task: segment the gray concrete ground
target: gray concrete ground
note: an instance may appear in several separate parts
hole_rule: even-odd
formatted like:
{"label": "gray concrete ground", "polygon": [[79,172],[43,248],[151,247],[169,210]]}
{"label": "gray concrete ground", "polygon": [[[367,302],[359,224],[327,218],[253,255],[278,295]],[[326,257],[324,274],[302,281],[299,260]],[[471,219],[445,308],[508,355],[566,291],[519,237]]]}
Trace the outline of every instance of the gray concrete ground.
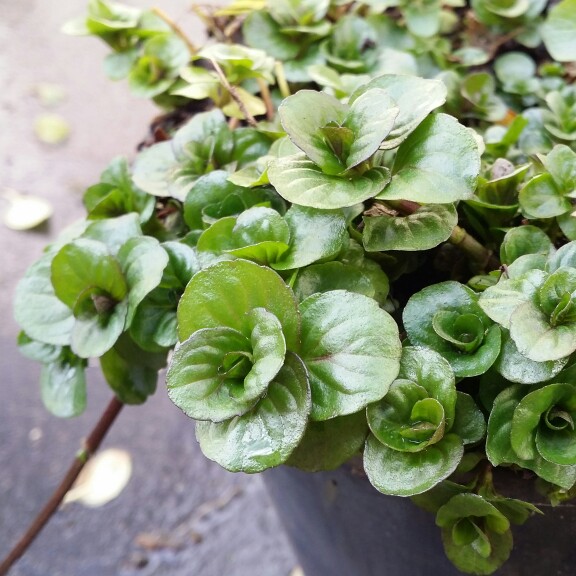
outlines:
{"label": "gray concrete ground", "polygon": [[[111,396],[96,371],[90,375],[88,412],[74,420],[59,420],[47,414],[40,401],[38,383],[39,367],[20,356],[14,344],[18,329],[11,315],[14,285],[56,232],[82,214],[81,195],[116,154],[130,155],[155,111],[150,104],[134,100],[124,84],[113,84],[104,78],[101,61],[107,50],[94,39],[71,38],[59,34],[60,24],[83,11],[86,2],[74,0],[0,0],[0,186],[44,197],[52,203],[56,211],[47,229],[16,233],[0,225],[0,558],[4,555],[56,485],[78,447],[80,438],[90,429]],[[127,449],[133,457],[134,472],[128,486],[118,499],[96,510],[72,503],[62,509],[11,573],[15,576],[108,576],[116,575],[209,576],[283,576],[289,574],[296,562],[259,478],[227,473],[203,457],[197,447],[191,422],[167,400],[161,382],[158,394],[144,407],[126,409],[112,430],[104,446]],[[33,92],[39,82],[55,82],[67,92],[67,99],[54,110],[71,124],[71,137],[65,145],[51,148],[37,141],[33,128],[35,118],[45,110]],[[196,41],[201,33],[198,21],[186,12],[186,0],[164,0],[160,5],[177,19]],[[138,545],[144,533],[168,538],[170,545],[153,550]],[[8,208],[0,199],[0,211]]]}

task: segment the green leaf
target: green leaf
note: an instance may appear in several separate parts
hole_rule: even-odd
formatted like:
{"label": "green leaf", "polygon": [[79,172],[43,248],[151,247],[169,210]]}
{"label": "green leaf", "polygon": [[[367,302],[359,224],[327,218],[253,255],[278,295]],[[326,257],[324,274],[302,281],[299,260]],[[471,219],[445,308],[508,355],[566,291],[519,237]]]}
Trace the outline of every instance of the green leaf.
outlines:
{"label": "green leaf", "polygon": [[179,200],[183,201],[199,177],[213,170],[224,167],[232,161],[235,141],[227,125],[225,115],[218,109],[207,112],[198,113],[178,130],[170,141],[157,143],[139,153],[134,163],[133,178],[136,185],[150,194],[161,197],[172,196]]}
{"label": "green leaf", "polygon": [[66,418],[78,416],[84,412],[86,405],[86,382],[85,373],[86,361],[68,352],[64,352],[57,360],[43,366],[40,377],[40,387],[42,400],[47,410],[58,417]]}
{"label": "green leaf", "polygon": [[548,15],[541,31],[545,46],[554,59],[561,62],[570,62],[576,60],[576,0],[564,0],[553,6]]}
{"label": "green leaf", "polygon": [[486,448],[487,456],[494,467],[504,463],[509,464],[516,464],[520,467],[534,471],[540,478],[569,490],[576,481],[576,466],[564,466],[548,462],[539,455],[534,459],[526,460],[519,457],[512,447],[510,438],[513,418],[517,406],[526,393],[523,385],[515,385],[506,389],[497,396],[489,418]]}
{"label": "green leaf", "polygon": [[288,270],[296,268],[302,268],[319,260],[334,258],[340,253],[348,239],[346,218],[342,210],[321,210],[294,205],[287,212],[285,217],[290,233],[290,244],[289,248],[278,261],[274,262],[272,266],[278,270]]}
{"label": "green leaf", "polygon": [[127,214],[131,212],[138,212],[141,223],[147,222],[153,214],[155,206],[155,199],[134,186],[126,159],[122,157],[116,157],[101,175],[100,183],[88,188],[84,194],[83,201],[87,211],[89,219],[105,219]]}
{"label": "green leaf", "polygon": [[60,358],[62,351],[62,347],[37,341],[29,337],[25,332],[21,331],[18,335],[17,340],[18,349],[25,357],[41,363],[48,364],[53,362]]}
{"label": "green leaf", "polygon": [[200,251],[209,251],[219,254],[224,252],[239,257],[257,261],[264,264],[270,264],[278,260],[289,249],[290,233],[288,225],[280,214],[273,209],[262,207],[253,207],[242,212],[238,218],[231,217],[222,219],[216,222],[200,236],[197,246]]}
{"label": "green leaf", "polygon": [[184,218],[187,225],[193,230],[204,228],[202,216],[203,209],[207,206],[215,204],[223,201],[228,197],[234,194],[243,192],[243,188],[232,183],[228,179],[229,173],[223,170],[216,170],[199,178],[194,185],[193,192],[187,195],[184,204]]}
{"label": "green leaf", "polygon": [[131,91],[137,96],[145,98],[152,98],[166,91],[171,86],[178,75],[178,70],[187,64],[190,58],[190,51],[185,42],[177,35],[171,32],[156,33],[145,41],[140,56],[131,69],[128,75],[128,80]]}
{"label": "green leaf", "polygon": [[364,93],[375,88],[384,90],[387,94],[399,107],[399,113],[394,123],[394,127],[379,148],[388,150],[396,148],[418,127],[431,111],[439,107],[445,102],[447,93],[446,87],[442,81],[425,79],[414,76],[389,74],[378,77],[357,89],[350,98],[349,103],[352,107],[355,100]]}
{"label": "green leaf", "polygon": [[536,73],[536,65],[533,59],[523,52],[512,51],[502,55],[497,58],[494,64],[494,71],[499,81],[506,85],[509,85],[528,80],[534,77]]}
{"label": "green leaf", "polygon": [[519,201],[523,211],[529,218],[549,218],[563,214],[572,208],[569,199],[565,198],[552,177],[549,173],[542,173],[533,178],[520,190],[519,197]]}
{"label": "green leaf", "polygon": [[[467,377],[483,374],[495,361],[500,352],[500,329],[492,324],[478,303],[478,296],[471,289],[456,282],[449,281],[432,285],[413,295],[408,302],[403,313],[404,326],[410,340],[415,345],[427,346],[441,353],[448,360],[456,376]],[[464,318],[446,332],[441,330],[441,317],[436,315],[440,313],[453,313]],[[470,316],[476,316],[482,324],[484,333],[481,343],[469,352],[462,351],[479,336],[478,320],[471,320]],[[470,332],[470,322],[477,328]],[[455,319],[457,317],[451,314],[449,318]]]}
{"label": "green leaf", "polygon": [[98,313],[96,297],[109,298],[109,309],[126,297],[128,288],[118,262],[109,252],[106,246],[100,242],[84,239],[78,239],[66,245],[57,253],[52,262],[52,280],[57,297],[75,312],[76,317],[84,312],[86,299],[92,299],[92,313]]}
{"label": "green leaf", "polygon": [[342,126],[347,115],[348,108],[337,99],[327,94],[310,90],[302,90],[282,101],[278,109],[282,125],[293,143],[304,152],[307,156],[327,174],[337,174],[343,172],[347,166],[327,144],[321,129],[331,124]]}
{"label": "green leaf", "polygon": [[456,312],[441,310],[434,315],[432,321],[433,328],[437,335],[454,346],[463,353],[472,353],[481,345],[484,339],[484,325],[480,317],[474,314],[460,314]]}
{"label": "green leaf", "polygon": [[441,440],[445,432],[450,430],[454,421],[456,398],[454,375],[447,361],[439,354],[430,349],[408,346],[403,348],[399,374],[382,400],[369,406],[367,410],[368,422],[372,432],[379,441],[393,450],[411,452],[418,452],[424,450],[430,445]]}
{"label": "green leaf", "polygon": [[525,384],[534,384],[546,381],[560,373],[568,361],[568,357],[557,360],[544,362],[531,360],[521,354],[507,331],[503,336],[503,341],[500,355],[493,367],[507,380],[511,382]]}
{"label": "green leaf", "polygon": [[118,258],[128,286],[128,312],[125,326],[129,327],[138,306],[149,293],[160,284],[164,269],[168,262],[168,255],[155,238],[149,237],[138,237],[129,240],[119,251]]}
{"label": "green leaf", "polygon": [[454,204],[436,205],[421,206],[412,214],[403,217],[399,216],[395,217],[388,216],[364,217],[363,243],[366,250],[370,252],[394,250],[413,251],[428,250],[447,240],[450,236],[457,223],[457,213]]}
{"label": "green leaf", "polygon": [[304,436],[285,464],[310,472],[315,472],[325,470],[333,470],[337,468],[361,451],[369,431],[364,410],[356,413],[320,422],[309,421]]}
{"label": "green leaf", "polygon": [[230,471],[257,472],[284,463],[300,441],[305,431],[311,402],[305,367],[296,355],[288,353],[285,363],[268,388],[267,394],[246,414],[221,423],[205,422],[198,422],[196,426],[197,438],[205,455]]}
{"label": "green leaf", "polygon": [[576,350],[576,323],[554,326],[550,324],[549,317],[530,301],[518,307],[513,313],[510,325],[510,334],[521,354],[537,362],[542,362],[558,360],[568,356]]}
{"label": "green leaf", "polygon": [[347,177],[342,177],[326,174],[303,154],[296,155],[275,159],[269,166],[268,173],[270,181],[280,195],[290,202],[303,206],[324,209],[334,209],[351,206],[375,196],[384,189],[390,180],[390,174],[388,169],[383,167],[372,168],[359,176]]}
{"label": "green leaf", "polygon": [[486,424],[483,413],[478,407],[472,397],[464,392],[458,391],[455,414],[455,419],[451,431],[459,436],[465,445],[480,442],[486,436]]}
{"label": "green leaf", "polygon": [[289,36],[282,34],[280,26],[269,14],[264,11],[256,11],[248,15],[242,27],[242,30],[246,44],[252,47],[263,50],[268,54],[278,60],[283,61],[289,61],[297,57],[300,50],[300,46],[292,41]]}
{"label": "green leaf", "polygon": [[328,262],[326,263],[309,266],[299,271],[294,287],[294,292],[297,298],[301,302],[313,294],[327,292],[333,290],[345,290],[374,298],[375,293],[375,289],[370,277],[359,268],[339,262]]}
{"label": "green leaf", "polygon": [[325,18],[330,6],[330,0],[275,0],[266,2],[271,14],[277,22],[284,26],[288,26],[296,23],[303,26],[310,25]]}
{"label": "green leaf", "polygon": [[367,160],[377,151],[381,144],[390,133],[400,110],[393,99],[389,97],[385,90],[376,88],[363,93],[353,101],[343,125],[354,133],[354,137],[349,154],[346,159],[346,168],[350,169]]}
{"label": "green leaf", "polygon": [[373,435],[384,445],[396,451],[407,452],[419,452],[426,449],[430,445],[436,443],[443,437],[445,428],[445,413],[442,404],[435,399],[429,398],[426,389],[412,381],[397,378],[392,384],[384,399],[377,403],[371,404],[367,410],[368,422]]}
{"label": "green leaf", "polygon": [[576,153],[569,147],[565,145],[556,145],[544,160],[544,165],[553,178],[556,183],[563,193],[572,196],[576,188]]}
{"label": "green leaf", "polygon": [[270,381],[259,381],[256,387],[247,393],[243,386],[244,378],[251,368],[252,352],[250,339],[230,328],[208,328],[196,331],[175,350],[166,378],[170,399],[191,418],[219,422],[244,414],[253,407],[264,393]]}
{"label": "green leaf", "polygon": [[310,296],[300,306],[302,321],[302,339],[301,344],[302,358],[309,373],[313,404],[311,416],[313,420],[325,420],[356,412],[370,403],[381,399],[398,373],[401,349],[396,322],[371,299],[361,295],[339,290]]}
{"label": "green leaf", "polygon": [[[561,409],[569,418],[572,413],[576,413],[576,395],[574,387],[570,384],[554,383],[529,393],[522,398],[515,409],[512,424],[510,438],[512,447],[519,457],[526,460],[535,459],[539,454],[552,463],[562,465],[576,465],[576,436],[573,423],[565,422],[564,426],[554,429],[550,420],[550,411],[554,409]],[[543,453],[540,448],[544,449]]]}
{"label": "green leaf", "polygon": [[204,328],[229,327],[244,334],[248,337],[251,333],[247,315],[254,308],[265,308],[280,321],[288,350],[295,350],[299,341],[300,321],[295,297],[279,275],[270,269],[245,260],[236,260],[217,263],[197,273],[188,284],[179,304],[178,311],[179,334],[180,340],[185,340],[195,332]]}
{"label": "green leaf", "polygon": [[77,317],[73,329],[71,347],[73,351],[82,358],[99,357],[111,348],[116,342],[124,330],[126,320],[128,304],[126,300],[115,305],[111,312],[103,314],[88,314],[84,316]]}
{"label": "green leaf", "polygon": [[511,279],[502,279],[494,286],[487,288],[480,296],[478,302],[483,311],[494,321],[506,328],[510,328],[511,319],[518,308],[522,305],[535,299],[540,286],[544,283],[547,277],[546,273],[540,270],[532,270],[517,278]]}
{"label": "green leaf", "polygon": [[158,375],[158,370],[165,365],[165,354],[151,354],[141,349],[128,337],[121,337],[115,346],[101,356],[100,361],[102,372],[109,386],[115,393],[122,403],[134,405],[141,404],[156,391]]}
{"label": "green leaf", "polygon": [[475,190],[480,167],[480,156],[477,143],[471,132],[452,117],[444,114],[436,114],[426,119],[403,143],[398,150],[394,163],[391,183],[376,197],[384,199],[402,199],[425,203],[444,204],[471,198]]}
{"label": "green leaf", "polygon": [[133,212],[119,217],[96,220],[89,223],[82,235],[83,238],[100,242],[106,245],[110,253],[115,256],[123,245],[129,240],[134,237],[141,236],[142,232],[139,215]]}
{"label": "green leaf", "polygon": [[433,0],[415,5],[411,4],[406,4],[404,11],[404,15],[406,19],[406,24],[409,30],[415,35],[428,38],[433,36],[439,32],[442,19],[441,2],[438,0]]}
{"label": "green leaf", "polygon": [[398,452],[383,445],[372,434],[367,439],[364,454],[364,468],[371,483],[374,487],[384,494],[400,496],[411,496],[425,492],[444,480],[454,472],[463,456],[463,448],[461,439],[454,434],[448,434],[439,442],[434,444],[419,452]]}
{"label": "green leaf", "polygon": [[[512,549],[513,542],[508,520],[497,508],[476,494],[460,494],[455,496],[437,511],[436,523],[442,527],[442,537],[446,554],[459,570],[469,573],[485,575],[491,574],[507,560]],[[474,529],[469,538],[458,538],[457,527],[461,526],[464,521]]]}
{"label": "green leaf", "polygon": [[552,273],[563,267],[571,267],[576,268],[576,242],[573,241],[559,248],[549,259],[547,265],[547,270]]}
{"label": "green leaf", "polygon": [[545,232],[535,226],[526,225],[514,228],[508,231],[500,248],[500,258],[503,264],[510,265],[521,256],[529,254],[539,254],[550,255],[555,250],[551,240]]}
{"label": "green leaf", "polygon": [[14,313],[16,321],[30,338],[45,343],[58,346],[69,345],[71,341],[70,334],[75,321],[70,309],[56,295],[51,280],[51,265],[53,254],[45,254],[37,262],[30,266],[16,287],[14,305]]}

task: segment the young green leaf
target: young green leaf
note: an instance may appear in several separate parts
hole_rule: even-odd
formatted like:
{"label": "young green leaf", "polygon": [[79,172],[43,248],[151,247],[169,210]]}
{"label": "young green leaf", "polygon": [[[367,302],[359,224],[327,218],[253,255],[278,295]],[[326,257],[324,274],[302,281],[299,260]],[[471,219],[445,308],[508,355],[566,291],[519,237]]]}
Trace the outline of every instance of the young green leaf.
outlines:
{"label": "young green leaf", "polygon": [[345,158],[341,158],[327,143],[321,129],[330,125],[339,126],[343,125],[349,109],[337,99],[327,94],[310,90],[302,90],[282,101],[278,109],[282,125],[293,143],[304,152],[309,159],[322,169],[324,173],[332,175],[341,173],[346,169]]}
{"label": "young green leaf", "polygon": [[253,473],[284,463],[299,443],[305,431],[311,404],[306,371],[302,363],[296,355],[288,353],[286,362],[269,386],[266,395],[248,412],[241,416],[220,423],[208,422],[197,422],[196,427],[196,434],[202,450],[206,456],[230,471]]}
{"label": "young green leaf", "polygon": [[245,260],[236,260],[217,263],[197,273],[188,284],[178,306],[179,339],[184,341],[198,330],[205,328],[228,327],[240,332],[247,337],[251,334],[251,329],[248,325],[248,313],[255,308],[265,308],[280,321],[288,350],[294,351],[299,343],[300,320],[295,297],[279,275],[270,269]]}
{"label": "young green leaf", "polygon": [[390,181],[390,171],[384,167],[371,168],[359,176],[352,176],[342,177],[326,174],[303,154],[297,154],[293,156],[279,158],[271,162],[268,172],[270,181],[280,195],[290,202],[303,206],[322,209],[334,209],[351,206],[375,196],[384,189]]}
{"label": "young green leaf", "polygon": [[402,199],[425,203],[444,204],[471,198],[475,189],[480,168],[480,156],[477,143],[470,131],[458,123],[456,119],[444,114],[438,114],[429,117],[404,141],[398,150],[394,163],[391,183],[376,197],[384,199]]}

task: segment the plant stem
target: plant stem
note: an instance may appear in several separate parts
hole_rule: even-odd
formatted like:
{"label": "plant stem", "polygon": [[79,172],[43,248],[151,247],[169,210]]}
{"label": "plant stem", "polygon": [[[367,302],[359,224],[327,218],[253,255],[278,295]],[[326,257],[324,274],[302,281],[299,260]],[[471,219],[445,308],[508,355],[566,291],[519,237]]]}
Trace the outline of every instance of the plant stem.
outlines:
{"label": "plant stem", "polygon": [[267,121],[273,121],[275,111],[273,102],[272,101],[268,85],[264,79],[258,77],[257,81],[260,91],[261,95],[266,107],[267,115]]}
{"label": "plant stem", "polygon": [[281,62],[277,61],[275,65],[275,71],[277,83],[278,87],[283,98],[288,98],[291,94],[290,88],[286,79],[283,66]]}
{"label": "plant stem", "polygon": [[157,7],[153,7],[151,10],[154,14],[164,21],[174,32],[177,35],[181,38],[190,50],[191,54],[195,54],[198,50],[196,46],[194,45],[176,22],[167,14],[161,8]]}
{"label": "plant stem", "polygon": [[211,62],[219,78],[224,86],[228,91],[233,99],[237,104],[244,117],[250,126],[254,127],[257,126],[257,122],[247,109],[245,104],[240,97],[234,86],[232,86],[226,77],[221,67],[214,59],[210,59],[210,63]]}
{"label": "plant stem", "polygon": [[57,510],[78,476],[91,456],[95,453],[123,407],[123,403],[115,397],[109,403],[96,425],[83,443],[83,446],[69,468],[65,476],[44,507],[30,525],[27,530],[5,558],[0,565],[0,576],[5,576],[14,564],[27,550],[41,531]]}
{"label": "plant stem", "polygon": [[469,255],[474,263],[478,265],[481,270],[493,270],[499,268],[500,263],[491,250],[487,249],[474,238],[463,228],[456,226],[448,240],[452,244],[457,246]]}

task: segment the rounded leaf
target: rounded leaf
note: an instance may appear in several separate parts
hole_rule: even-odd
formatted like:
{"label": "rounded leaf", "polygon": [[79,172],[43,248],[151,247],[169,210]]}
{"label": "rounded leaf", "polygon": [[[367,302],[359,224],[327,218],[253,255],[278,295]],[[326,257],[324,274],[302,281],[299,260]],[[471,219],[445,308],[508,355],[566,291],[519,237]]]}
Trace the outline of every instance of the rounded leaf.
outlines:
{"label": "rounded leaf", "polygon": [[303,154],[278,158],[271,162],[268,169],[268,175],[271,183],[282,197],[292,203],[313,208],[328,209],[334,209],[351,206],[375,196],[384,189],[390,180],[390,174],[388,169],[383,167],[377,167],[368,170],[359,176],[341,176],[326,174]]}
{"label": "rounded leaf", "polygon": [[253,473],[284,463],[299,443],[305,431],[311,404],[306,371],[302,363],[296,355],[288,353],[286,362],[269,386],[267,393],[250,411],[242,415],[220,423],[208,422],[198,422],[196,426],[196,434],[202,450],[206,456],[230,471]]}
{"label": "rounded leaf", "polygon": [[368,252],[393,250],[418,251],[431,249],[448,239],[456,225],[458,219],[456,209],[452,203],[445,205],[431,205],[419,207],[414,213],[407,216],[388,216],[364,217],[364,228],[362,240],[365,248]]}
{"label": "rounded leaf", "polygon": [[188,284],[178,306],[179,340],[185,340],[196,331],[205,328],[228,327],[238,331],[249,337],[251,332],[248,322],[247,313],[256,308],[264,308],[278,319],[282,327],[288,349],[295,350],[299,341],[300,323],[296,300],[292,292],[279,275],[270,269],[245,260],[236,260],[217,263],[197,273]]}
{"label": "rounded leaf", "polygon": [[309,297],[301,303],[302,327],[301,356],[309,373],[313,404],[311,416],[313,420],[326,420],[339,416],[353,413],[382,398],[397,375],[399,369],[401,350],[397,324],[388,313],[379,308],[377,303],[371,298],[341,290],[337,290]]}
{"label": "rounded leaf", "polygon": [[470,130],[458,123],[456,119],[445,114],[435,114],[424,120],[400,146],[395,159],[390,183],[377,197],[386,200],[401,199],[424,203],[443,204],[472,198],[475,190],[480,169],[480,154],[477,143]]}
{"label": "rounded leaf", "polygon": [[334,258],[341,252],[348,238],[346,218],[342,210],[320,210],[294,205],[286,212],[285,219],[290,232],[290,247],[278,260],[273,263],[273,268],[279,270],[288,270],[296,268],[302,268],[319,260]]}
{"label": "rounded leaf", "polygon": [[427,491],[447,478],[455,471],[462,458],[464,452],[462,442],[459,437],[454,434],[447,434],[441,441],[428,447],[422,451],[413,453],[396,451],[385,446],[378,441],[375,436],[370,435],[365,446],[364,457],[364,468],[371,483],[374,487],[384,494],[400,496],[411,496]]}

